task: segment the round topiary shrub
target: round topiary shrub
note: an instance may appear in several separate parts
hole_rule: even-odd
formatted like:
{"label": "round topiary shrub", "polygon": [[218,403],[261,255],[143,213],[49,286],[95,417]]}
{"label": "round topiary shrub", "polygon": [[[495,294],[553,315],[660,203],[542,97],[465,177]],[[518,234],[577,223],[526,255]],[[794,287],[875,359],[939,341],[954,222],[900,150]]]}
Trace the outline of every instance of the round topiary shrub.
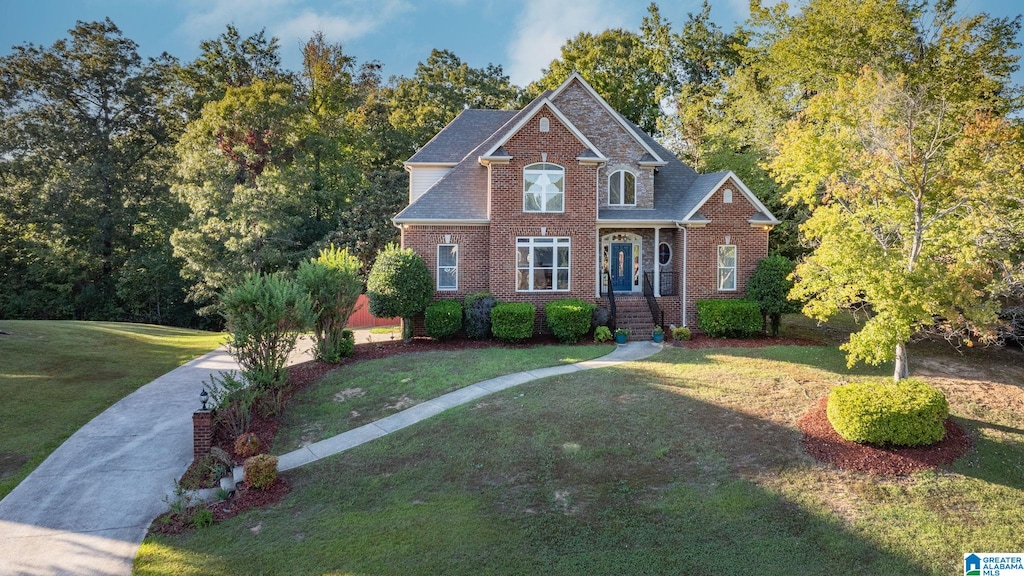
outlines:
{"label": "round topiary shrub", "polygon": [[463,309],[461,303],[454,301],[437,301],[430,304],[425,310],[425,329],[428,336],[437,340],[444,340],[453,336],[462,326]]}
{"label": "round topiary shrub", "polygon": [[252,433],[245,433],[238,436],[234,443],[234,448],[235,454],[242,458],[246,458],[258,454],[261,446],[258,437]]}
{"label": "round topiary shrub", "polygon": [[264,490],[270,487],[277,478],[278,473],[277,468],[278,460],[276,456],[265,454],[260,454],[246,459],[244,462],[244,476],[249,485],[258,490]]}
{"label": "round topiary shrub", "polygon": [[849,441],[866,444],[904,446],[922,446],[936,443],[942,440],[945,434],[944,422],[948,416],[948,405],[945,395],[936,388],[916,379],[908,379],[896,383],[881,381],[858,382],[834,387],[829,395],[827,403],[827,417],[838,434]]}

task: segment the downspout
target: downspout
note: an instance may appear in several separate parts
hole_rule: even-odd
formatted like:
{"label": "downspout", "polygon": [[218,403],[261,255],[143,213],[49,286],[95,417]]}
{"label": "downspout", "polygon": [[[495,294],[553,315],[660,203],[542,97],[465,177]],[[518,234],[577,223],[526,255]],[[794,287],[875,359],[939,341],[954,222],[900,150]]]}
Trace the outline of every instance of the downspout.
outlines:
{"label": "downspout", "polygon": [[682,281],[681,307],[682,319],[682,326],[687,327],[687,279],[688,257],[688,228],[677,222],[675,226],[683,231]]}

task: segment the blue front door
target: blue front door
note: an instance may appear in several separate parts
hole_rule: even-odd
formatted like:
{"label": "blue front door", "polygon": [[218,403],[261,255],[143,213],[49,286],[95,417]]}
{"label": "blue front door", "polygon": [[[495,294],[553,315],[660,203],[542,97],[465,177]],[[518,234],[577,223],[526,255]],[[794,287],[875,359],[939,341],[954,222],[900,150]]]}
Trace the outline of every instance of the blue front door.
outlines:
{"label": "blue front door", "polygon": [[632,273],[633,259],[632,251],[634,247],[629,243],[612,243],[610,249],[610,265],[612,288],[615,291],[632,291],[633,287]]}

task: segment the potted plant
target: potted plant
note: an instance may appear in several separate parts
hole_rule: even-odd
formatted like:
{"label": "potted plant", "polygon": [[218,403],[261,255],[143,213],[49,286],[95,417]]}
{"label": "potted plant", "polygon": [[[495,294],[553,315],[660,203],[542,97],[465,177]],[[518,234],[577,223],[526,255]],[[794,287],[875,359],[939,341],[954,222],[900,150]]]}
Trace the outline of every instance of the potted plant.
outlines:
{"label": "potted plant", "polygon": [[660,326],[656,325],[654,328],[652,338],[654,343],[659,343],[663,342],[664,338],[664,329]]}
{"label": "potted plant", "polygon": [[629,334],[629,330],[625,328],[620,328],[615,331],[615,339],[617,343],[622,344],[626,343]]}

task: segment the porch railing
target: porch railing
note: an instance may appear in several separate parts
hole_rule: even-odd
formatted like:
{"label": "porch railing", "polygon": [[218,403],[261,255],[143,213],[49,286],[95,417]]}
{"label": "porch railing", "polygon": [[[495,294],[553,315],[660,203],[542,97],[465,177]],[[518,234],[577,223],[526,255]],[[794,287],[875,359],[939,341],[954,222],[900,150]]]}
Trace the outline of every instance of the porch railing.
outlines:
{"label": "porch railing", "polygon": [[614,291],[612,288],[612,278],[609,270],[604,270],[607,282],[607,294],[609,301],[609,309],[611,320],[611,328],[613,331],[617,328],[616,315],[616,305]]}
{"label": "porch railing", "polygon": [[654,294],[653,279],[653,273],[648,272],[643,274],[643,292],[653,321],[659,326],[664,327],[664,317],[661,311]]}

